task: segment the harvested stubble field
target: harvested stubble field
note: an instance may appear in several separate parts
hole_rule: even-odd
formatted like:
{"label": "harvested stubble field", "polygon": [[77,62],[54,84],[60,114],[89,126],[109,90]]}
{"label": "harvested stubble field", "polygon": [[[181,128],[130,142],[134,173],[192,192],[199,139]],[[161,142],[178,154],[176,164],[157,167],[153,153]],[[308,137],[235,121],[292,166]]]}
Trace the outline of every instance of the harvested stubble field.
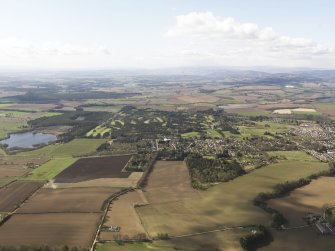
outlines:
{"label": "harvested stubble field", "polygon": [[[290,195],[282,198],[271,200],[268,202],[268,206],[281,212],[288,221],[291,226],[305,225],[307,223],[302,219],[309,213],[317,214],[321,215],[326,204],[333,204],[335,201],[334,193],[335,187],[335,177],[322,177],[313,181],[308,185],[297,189],[290,193]],[[318,250],[333,250],[335,242],[334,236],[326,236],[320,235],[315,226],[312,225],[311,227],[284,231],[271,231],[274,238],[274,241],[268,246],[261,249],[262,250],[276,251],[283,250],[311,251]]]}
{"label": "harvested stubble field", "polygon": [[25,174],[30,171],[28,169],[24,169],[16,166],[14,165],[0,165],[0,178],[10,177],[21,176]]}
{"label": "harvested stubble field", "polygon": [[40,182],[32,182],[16,181],[0,189],[0,212],[11,212],[17,208],[19,206],[30,196],[44,184]]}
{"label": "harvested stubble field", "polygon": [[308,213],[322,214],[324,205],[329,204],[335,204],[335,198],[334,194],[335,188],[335,177],[321,177],[316,180],[312,181],[309,185],[299,188],[290,193],[290,195],[282,198],[271,200],[268,202],[268,206],[276,209],[284,215],[288,220],[291,225],[297,225],[306,223],[305,222],[302,217],[306,217]]}
{"label": "harvested stubble field", "polygon": [[88,213],[101,212],[103,208],[104,202],[109,198],[115,193],[121,189],[115,188],[91,188],[82,188],[60,189],[55,189],[43,188],[38,191],[35,195],[27,200],[23,206],[16,212],[21,213],[58,213],[69,212]]}
{"label": "harvested stubble field", "polygon": [[[137,235],[142,234],[146,235],[143,227],[135,210],[134,205],[143,204],[147,203],[147,202],[141,190],[136,190],[127,193],[121,196],[112,202],[110,206],[104,223],[104,227],[117,226],[121,227],[120,233],[116,233],[123,238],[127,237],[131,239],[136,238]],[[109,232],[101,232],[100,237],[103,240],[114,240],[115,233]]]}
{"label": "harvested stubble field", "polygon": [[50,247],[62,247],[66,245],[70,247],[75,246],[77,247],[88,248],[91,244],[93,240],[99,219],[101,214],[95,213],[49,213],[45,214],[15,214],[11,216],[9,220],[4,223],[0,228],[0,245],[5,246],[17,247],[22,246],[37,246],[46,245]]}
{"label": "harvested stubble field", "polygon": [[91,187],[112,187],[116,188],[129,187],[136,187],[139,181],[143,174],[143,172],[133,172],[127,177],[129,178],[102,178],[89,180],[80,182],[72,183],[50,183],[46,184],[47,187],[52,188],[70,188]]}
{"label": "harvested stubble field", "polygon": [[200,199],[186,200],[174,202],[152,204],[136,208],[146,230],[151,236],[155,236],[159,233],[168,233],[172,235],[185,234],[214,229],[219,225],[233,226],[240,225],[258,224],[269,225],[270,221],[271,215],[265,212],[261,209],[253,205],[253,200],[259,193],[271,191],[275,185],[282,182],[296,180],[324,170],[328,170],[328,165],[310,157],[306,154],[301,152],[295,152],[294,157],[287,156],[287,159],[256,170],[246,175],[237,178],[231,181],[219,184],[205,191],[200,192]]}
{"label": "harvested stubble field", "polygon": [[125,166],[131,157],[131,155],[124,155],[122,156],[112,156],[102,157],[82,158],[78,160],[73,164],[59,174],[55,178],[55,183],[72,183],[102,178],[126,178],[131,174],[128,172],[122,172],[122,170]]}
{"label": "harvested stubble field", "polygon": [[149,176],[147,184],[143,190],[146,197],[150,203],[160,203],[165,202],[199,198],[199,194],[198,191],[192,188],[189,175],[188,170],[185,164],[181,161],[157,161],[154,166],[153,170]]}

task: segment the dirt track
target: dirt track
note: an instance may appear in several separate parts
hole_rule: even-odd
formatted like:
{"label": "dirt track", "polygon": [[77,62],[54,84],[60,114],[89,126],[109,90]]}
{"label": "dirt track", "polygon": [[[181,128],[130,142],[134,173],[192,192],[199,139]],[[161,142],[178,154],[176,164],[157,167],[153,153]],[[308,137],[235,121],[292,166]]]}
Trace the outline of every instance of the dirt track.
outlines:
{"label": "dirt track", "polygon": [[110,156],[104,157],[82,158],[80,159],[59,174],[55,179],[55,183],[69,183],[85,181],[94,179],[105,178],[126,178],[131,174],[127,172],[121,172],[124,167],[129,160],[132,155],[125,155],[123,156]]}

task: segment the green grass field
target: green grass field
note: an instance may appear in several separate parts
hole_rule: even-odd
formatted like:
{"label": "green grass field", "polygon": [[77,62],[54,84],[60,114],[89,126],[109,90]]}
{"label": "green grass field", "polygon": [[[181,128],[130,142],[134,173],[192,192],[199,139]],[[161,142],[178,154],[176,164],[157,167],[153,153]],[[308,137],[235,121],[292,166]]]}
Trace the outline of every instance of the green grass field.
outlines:
{"label": "green grass field", "polygon": [[253,200],[259,193],[271,191],[276,184],[288,181],[296,180],[328,169],[328,163],[322,163],[306,154],[301,152],[294,152],[286,154],[289,158],[256,170],[252,172],[228,182],[219,184],[205,191],[200,192],[201,198],[192,200],[150,205],[139,207],[137,209],[144,226],[151,236],[155,236],[159,233],[168,233],[173,235],[190,233],[203,230],[214,229],[220,225],[232,226],[241,225],[258,224],[269,225],[271,221],[271,215],[259,208],[253,205]]}
{"label": "green grass field", "polygon": [[51,158],[63,157],[82,156],[80,155],[90,154],[95,152],[98,146],[99,146],[106,141],[103,139],[76,139],[64,144],[56,143],[58,144],[52,144],[42,148],[33,151],[23,152],[18,154],[19,157],[26,156],[31,156]]}
{"label": "green grass field", "polygon": [[198,137],[199,136],[199,132],[187,132],[189,133],[185,133],[181,134],[182,139],[183,138]]}
{"label": "green grass field", "polygon": [[54,178],[56,176],[62,171],[75,162],[78,159],[69,157],[67,158],[53,159],[33,170],[27,177],[23,178],[25,180],[50,180]]}
{"label": "green grass field", "polygon": [[95,128],[91,130],[87,133],[86,134],[87,137],[91,137],[102,136],[104,133],[112,131],[111,130],[111,128],[108,128],[102,125],[100,125]]}
{"label": "green grass field", "polygon": [[273,133],[274,134],[278,133],[282,133],[289,130],[292,126],[287,124],[276,123],[270,122],[257,122],[255,126],[240,126],[238,127],[241,134],[241,137],[262,136],[267,137],[272,137],[270,136],[264,135],[265,132]]}
{"label": "green grass field", "polygon": [[54,112],[36,113],[27,112],[15,111],[0,111],[0,139],[4,138],[8,136],[8,134],[18,132],[22,130],[28,128],[24,128],[22,127],[27,126],[27,121],[34,119],[36,119],[42,117],[47,117],[60,115],[61,113]]}
{"label": "green grass field", "polygon": [[207,132],[207,133],[211,138],[218,139],[222,138],[222,136],[218,131],[210,129],[209,129],[205,131]]}
{"label": "green grass field", "polygon": [[99,244],[97,245],[96,250],[97,251],[109,251],[113,250],[120,251],[166,251],[172,251],[177,249],[166,247],[157,247],[150,243],[127,243],[119,244],[115,242],[109,242],[111,243]]}
{"label": "green grass field", "polygon": [[20,131],[21,129],[22,131],[22,127],[26,125],[26,122],[22,120],[14,120],[10,121],[4,120],[6,121],[1,120],[1,117],[0,119],[0,139],[2,139],[8,136],[8,134]]}

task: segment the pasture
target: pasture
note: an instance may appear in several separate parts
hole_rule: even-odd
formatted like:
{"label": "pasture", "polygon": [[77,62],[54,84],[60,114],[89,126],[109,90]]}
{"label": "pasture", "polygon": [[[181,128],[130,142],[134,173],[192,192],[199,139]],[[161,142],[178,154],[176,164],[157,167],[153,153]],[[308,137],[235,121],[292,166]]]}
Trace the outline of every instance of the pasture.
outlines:
{"label": "pasture", "polygon": [[47,157],[51,158],[68,157],[75,157],[92,154],[96,152],[96,150],[101,144],[106,141],[102,139],[75,139],[71,141],[64,144],[60,143],[53,144],[46,146],[42,148],[27,152],[23,152],[16,155],[22,157],[30,157],[34,156],[39,157]]}
{"label": "pasture", "polygon": [[123,251],[149,251],[147,250],[154,251],[175,251],[175,249],[173,248],[168,247],[156,246],[153,244],[144,242],[132,243],[121,243],[111,242],[109,243],[105,243],[103,244],[99,243],[96,248],[96,251],[108,251],[112,250]]}
{"label": "pasture", "polygon": [[328,170],[328,164],[322,163],[315,159],[306,162],[311,157],[304,153],[300,153],[300,160],[282,160],[277,163],[271,164],[228,182],[219,184],[212,187],[205,191],[200,191],[200,198],[191,200],[183,200],[174,202],[162,203],[155,203],[137,208],[138,213],[145,228],[151,236],[155,236],[159,233],[168,233],[172,235],[191,233],[199,231],[212,229],[220,225],[232,226],[241,225],[258,224],[269,225],[271,216],[259,208],[253,205],[253,200],[259,193],[271,191],[275,185],[282,182],[296,180],[324,170]]}
{"label": "pasture", "polygon": [[122,156],[110,156],[102,157],[82,158],[78,160],[66,169],[64,170],[55,177],[55,183],[72,183],[102,178],[126,178],[131,174],[128,172],[121,172],[130,159],[132,155],[124,155]]}
{"label": "pasture", "polygon": [[51,180],[61,172],[72,164],[78,159],[75,158],[68,157],[64,158],[61,158],[53,159],[47,162],[39,167],[35,169],[30,173],[29,173],[27,177],[23,178],[25,180],[47,180],[47,181]]}

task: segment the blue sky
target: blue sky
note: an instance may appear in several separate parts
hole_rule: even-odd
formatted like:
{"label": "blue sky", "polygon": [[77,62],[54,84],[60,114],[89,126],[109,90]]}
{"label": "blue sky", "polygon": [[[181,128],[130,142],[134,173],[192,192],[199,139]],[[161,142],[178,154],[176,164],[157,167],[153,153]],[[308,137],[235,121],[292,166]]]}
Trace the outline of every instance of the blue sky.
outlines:
{"label": "blue sky", "polygon": [[0,0],[0,68],[93,68],[152,68],[186,66],[268,66],[311,67],[330,68],[335,67],[334,53],[335,43],[335,34],[333,30],[335,5],[334,1],[298,0],[233,0],[229,1],[199,0],[121,0],[89,0]]}

